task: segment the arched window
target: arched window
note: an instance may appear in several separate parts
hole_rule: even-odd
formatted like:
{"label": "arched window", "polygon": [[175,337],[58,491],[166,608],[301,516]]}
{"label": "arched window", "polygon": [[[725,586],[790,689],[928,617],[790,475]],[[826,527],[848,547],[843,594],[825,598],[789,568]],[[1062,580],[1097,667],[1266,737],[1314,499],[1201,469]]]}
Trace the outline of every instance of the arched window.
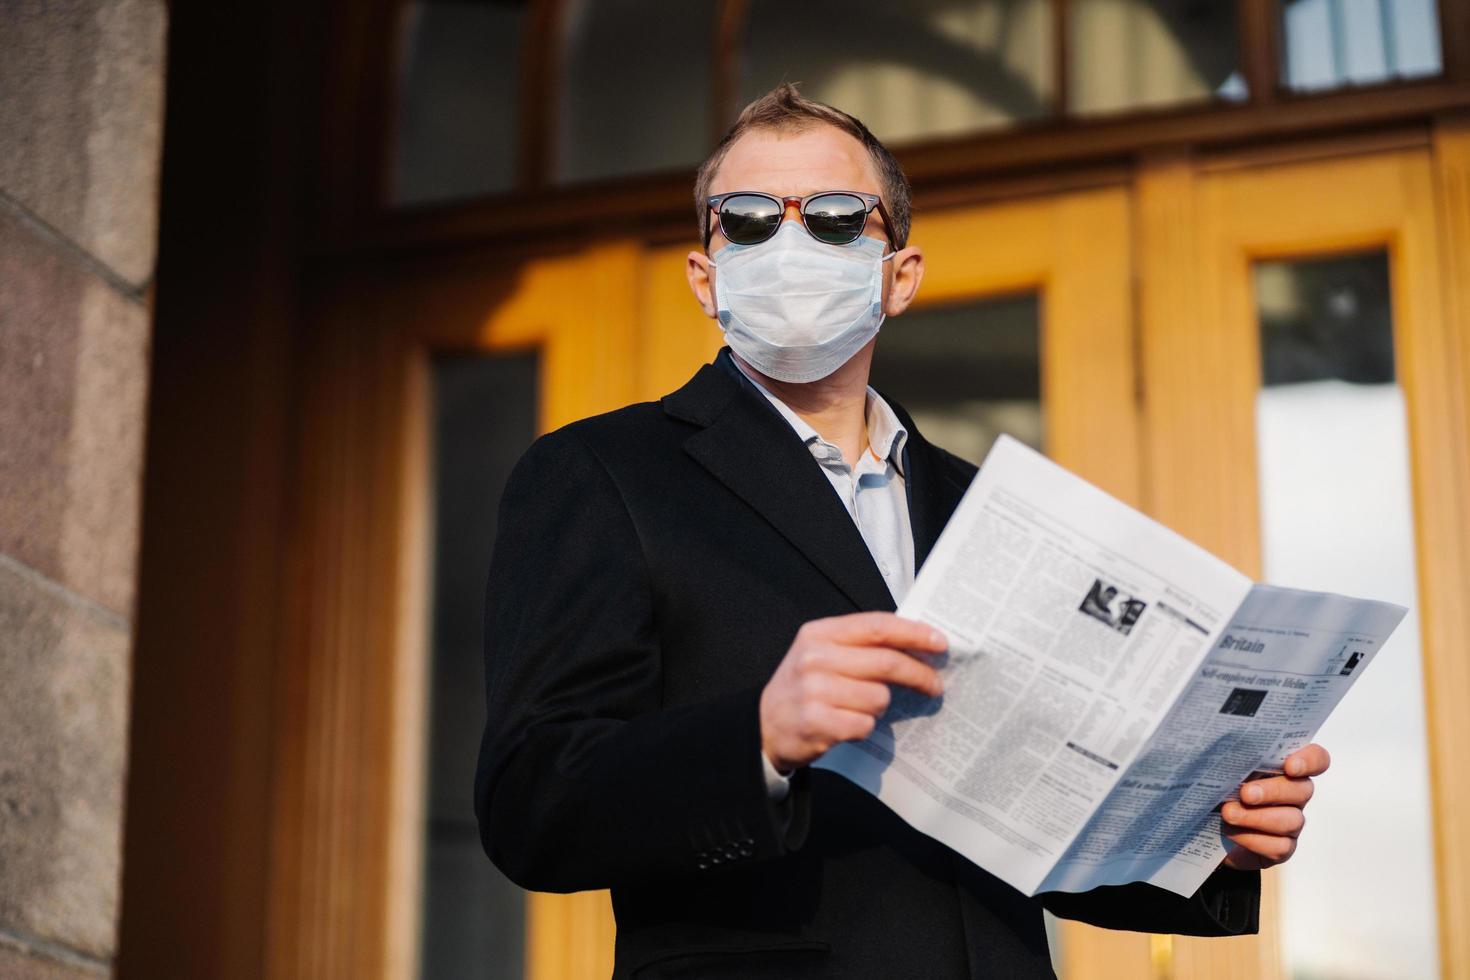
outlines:
{"label": "arched window", "polygon": [[861,118],[884,142],[904,142],[930,137],[955,135],[1051,115],[1054,98],[1053,6],[1046,0],[923,0],[899,5],[883,0],[811,0],[797,4],[768,0],[752,2],[738,80],[742,105],[783,81],[798,81],[808,96],[837,106]]}

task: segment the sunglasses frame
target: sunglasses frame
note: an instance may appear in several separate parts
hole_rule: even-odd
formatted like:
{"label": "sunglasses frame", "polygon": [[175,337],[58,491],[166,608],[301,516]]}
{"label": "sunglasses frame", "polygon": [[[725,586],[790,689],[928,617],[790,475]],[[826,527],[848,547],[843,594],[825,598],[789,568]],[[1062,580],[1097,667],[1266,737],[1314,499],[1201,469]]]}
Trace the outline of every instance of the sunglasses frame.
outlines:
{"label": "sunglasses frame", "polygon": [[[884,223],[885,236],[891,251],[897,248],[891,236],[892,223],[879,195],[847,190],[826,190],[802,197],[774,195],[766,192],[745,190],[729,192],[708,197],[705,217],[704,246],[707,251],[715,226],[710,220],[710,212],[715,214],[721,233],[725,234],[720,206],[729,198],[740,196],[752,196],[764,198],[777,204],[780,209],[781,219],[767,236],[759,241],[745,244],[756,245],[767,241],[777,233],[784,222],[786,208],[796,203],[804,230],[820,243],[841,247],[857,240],[865,232],[867,221],[873,210],[877,210]],[[860,199],[865,204],[864,223],[855,236],[847,242],[839,243],[824,242],[813,233],[807,223],[806,205],[815,199],[834,195],[844,195]]]}

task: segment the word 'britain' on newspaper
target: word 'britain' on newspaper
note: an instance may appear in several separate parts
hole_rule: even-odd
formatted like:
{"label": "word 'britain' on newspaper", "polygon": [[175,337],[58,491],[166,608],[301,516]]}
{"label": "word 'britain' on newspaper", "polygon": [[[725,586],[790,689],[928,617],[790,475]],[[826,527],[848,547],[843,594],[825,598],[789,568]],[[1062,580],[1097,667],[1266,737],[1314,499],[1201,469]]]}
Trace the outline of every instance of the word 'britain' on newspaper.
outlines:
{"label": "word 'britain' on newspaper", "polygon": [[867,740],[838,744],[816,763],[866,788],[908,822],[1028,895],[1144,880],[1185,896],[1193,894],[1225,856],[1218,808],[1253,771],[1278,771],[1286,755],[1307,744],[1407,611],[1387,603],[1259,585],[1197,546],[1006,436],[994,446],[898,612],[944,630],[950,650],[938,661],[946,688],[938,699],[897,688],[890,708]]}

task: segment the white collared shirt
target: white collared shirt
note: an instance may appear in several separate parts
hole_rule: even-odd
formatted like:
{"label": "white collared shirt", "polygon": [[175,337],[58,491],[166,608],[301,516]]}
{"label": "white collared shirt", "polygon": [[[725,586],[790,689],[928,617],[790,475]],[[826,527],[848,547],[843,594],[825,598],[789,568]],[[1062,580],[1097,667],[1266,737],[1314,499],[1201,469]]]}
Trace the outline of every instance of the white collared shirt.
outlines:
{"label": "white collared shirt", "polygon": [[821,437],[807,422],[741,367],[742,372],[772,404],[806,445],[854,521],[896,603],[901,602],[914,580],[913,542],[901,457],[908,434],[889,405],[871,387],[867,387],[865,409],[869,445],[855,467],[849,465],[838,447]]}
{"label": "white collared shirt", "polygon": [[[819,433],[735,361],[741,371],[784,418],[807,447],[858,528],[896,604],[902,601],[914,581],[914,550],[902,458],[908,434],[890,406],[871,387],[867,387],[865,409],[869,445],[854,467],[848,464],[839,448],[821,437]],[[774,799],[783,799],[789,788],[787,777],[782,776],[762,753],[768,793]]]}

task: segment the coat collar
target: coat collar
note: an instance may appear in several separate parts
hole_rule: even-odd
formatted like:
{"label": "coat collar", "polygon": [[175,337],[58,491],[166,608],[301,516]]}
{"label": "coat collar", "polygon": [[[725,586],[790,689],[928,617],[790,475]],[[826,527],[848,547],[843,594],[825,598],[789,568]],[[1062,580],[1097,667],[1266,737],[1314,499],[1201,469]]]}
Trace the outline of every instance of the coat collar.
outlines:
{"label": "coat collar", "polygon": [[[861,610],[894,610],[894,601],[857,528],[805,446],[784,419],[738,371],[725,348],[712,364],[705,365],[685,386],[661,400],[665,413],[700,427],[684,443],[685,450],[713,476],[760,514]],[[904,466],[917,568],[928,554],[965,487],[957,486],[940,452],[923,440],[904,411],[889,400],[909,434]]]}

